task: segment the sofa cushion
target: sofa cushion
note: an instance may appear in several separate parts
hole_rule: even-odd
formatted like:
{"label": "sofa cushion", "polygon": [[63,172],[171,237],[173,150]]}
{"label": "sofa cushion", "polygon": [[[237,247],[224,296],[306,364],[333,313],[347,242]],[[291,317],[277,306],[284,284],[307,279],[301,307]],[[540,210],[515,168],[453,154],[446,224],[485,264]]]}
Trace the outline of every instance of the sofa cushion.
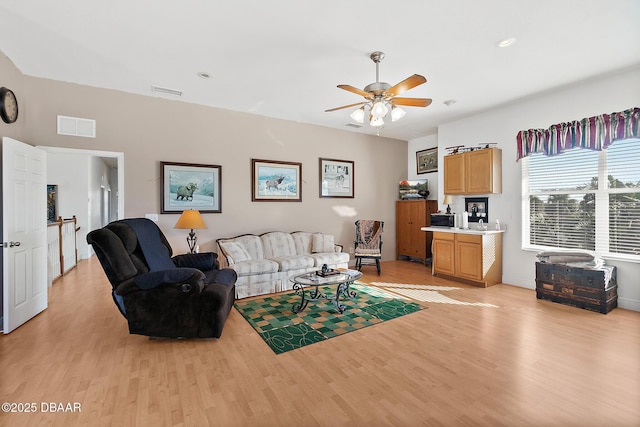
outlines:
{"label": "sofa cushion", "polygon": [[348,253],[338,252],[329,253],[325,252],[326,253],[319,253],[307,255],[312,258],[313,258],[315,263],[314,266],[320,268],[323,264],[332,265],[344,264],[348,264],[350,258]]}
{"label": "sofa cushion", "polygon": [[259,236],[250,234],[246,234],[232,238],[225,239],[227,238],[218,239],[217,241],[220,246],[225,243],[230,242],[235,242],[240,244],[246,251],[249,255],[249,260],[255,260],[264,259],[264,256],[262,242]]}
{"label": "sofa cushion", "polygon": [[273,259],[293,256],[297,255],[294,240],[290,233],[280,232],[271,232],[260,235],[262,241],[264,252],[264,257],[267,259]]}
{"label": "sofa cushion", "polygon": [[231,266],[236,272],[238,276],[257,275],[262,274],[273,273],[278,272],[279,266],[277,262],[270,260],[263,259],[261,260],[252,260],[236,263]]}
{"label": "sofa cushion", "polygon": [[312,253],[312,240],[313,233],[307,232],[298,231],[291,233],[295,242],[296,252],[299,255],[308,254]]}
{"label": "sofa cushion", "polygon": [[320,233],[313,233],[312,251],[313,253],[330,252],[334,252],[335,248],[334,235],[328,235]]}
{"label": "sofa cushion", "polygon": [[272,259],[277,262],[279,266],[279,271],[285,272],[295,270],[307,269],[313,267],[314,267],[314,259],[308,256],[300,255],[293,255],[295,256],[281,257]]}
{"label": "sofa cushion", "polygon": [[238,242],[234,241],[229,241],[225,242],[220,242],[220,246],[226,254],[228,259],[233,263],[251,260],[251,256],[250,255],[243,245]]}

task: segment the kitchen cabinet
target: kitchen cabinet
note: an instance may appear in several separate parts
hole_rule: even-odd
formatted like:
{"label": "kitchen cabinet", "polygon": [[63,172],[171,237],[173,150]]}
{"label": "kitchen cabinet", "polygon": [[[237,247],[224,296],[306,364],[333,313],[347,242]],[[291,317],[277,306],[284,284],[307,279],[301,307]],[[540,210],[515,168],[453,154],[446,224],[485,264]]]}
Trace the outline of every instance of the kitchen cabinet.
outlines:
{"label": "kitchen cabinet", "polygon": [[432,257],[431,250],[432,236],[432,232],[423,232],[420,228],[430,226],[431,213],[437,212],[438,205],[436,200],[422,200],[400,200],[396,202],[396,258],[399,259],[403,256],[421,259],[426,264],[427,260]]}
{"label": "kitchen cabinet", "polygon": [[455,238],[454,234],[448,233],[438,233],[434,232],[433,234],[438,237],[433,239],[433,255],[432,264],[433,272],[441,273],[453,276],[455,275]]}
{"label": "kitchen cabinet", "polygon": [[477,286],[485,287],[501,283],[502,279],[502,237],[501,232],[485,231],[472,232],[468,231],[452,232],[446,232],[434,231],[433,236],[433,274],[444,276]]}
{"label": "kitchen cabinet", "polygon": [[450,155],[444,157],[444,194],[460,195],[471,194],[489,194],[502,192],[502,174],[501,172],[502,154],[501,150],[496,148],[488,148],[462,153]]}

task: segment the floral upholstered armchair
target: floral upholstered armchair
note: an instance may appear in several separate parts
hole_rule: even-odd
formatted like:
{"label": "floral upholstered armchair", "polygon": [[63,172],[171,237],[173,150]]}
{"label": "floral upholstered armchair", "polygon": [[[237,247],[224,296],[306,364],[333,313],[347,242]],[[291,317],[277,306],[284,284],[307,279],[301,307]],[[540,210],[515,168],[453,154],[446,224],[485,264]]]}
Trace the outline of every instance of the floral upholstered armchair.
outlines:
{"label": "floral upholstered armchair", "polygon": [[354,243],[354,256],[356,261],[355,265],[358,270],[362,270],[362,259],[374,260],[378,275],[380,275],[381,269],[380,265],[382,245],[382,235],[384,222],[377,220],[359,220],[355,222],[356,228],[356,239]]}

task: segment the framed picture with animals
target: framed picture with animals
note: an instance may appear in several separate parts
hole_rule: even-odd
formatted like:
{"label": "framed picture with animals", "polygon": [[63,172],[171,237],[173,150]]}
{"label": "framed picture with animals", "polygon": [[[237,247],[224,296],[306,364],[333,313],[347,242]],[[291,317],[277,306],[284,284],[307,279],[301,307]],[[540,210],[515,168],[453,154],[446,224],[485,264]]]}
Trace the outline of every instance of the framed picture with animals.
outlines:
{"label": "framed picture with animals", "polygon": [[162,204],[160,213],[167,214],[175,213],[180,214],[185,210],[191,209],[198,210],[202,213],[221,213],[221,166],[217,165],[193,164],[185,163],[161,162]]}
{"label": "framed picture with animals", "polygon": [[252,169],[252,201],[279,201],[302,202],[301,190],[302,191],[301,185],[302,163],[255,159],[251,159]]}
{"label": "framed picture with animals", "polygon": [[319,189],[321,198],[354,198],[354,161],[332,159],[324,158],[319,158],[319,168],[320,174],[319,179],[320,187]]}
{"label": "framed picture with animals", "polygon": [[438,171],[438,151],[437,147],[423,150],[416,152],[416,156],[417,174],[420,174]]}

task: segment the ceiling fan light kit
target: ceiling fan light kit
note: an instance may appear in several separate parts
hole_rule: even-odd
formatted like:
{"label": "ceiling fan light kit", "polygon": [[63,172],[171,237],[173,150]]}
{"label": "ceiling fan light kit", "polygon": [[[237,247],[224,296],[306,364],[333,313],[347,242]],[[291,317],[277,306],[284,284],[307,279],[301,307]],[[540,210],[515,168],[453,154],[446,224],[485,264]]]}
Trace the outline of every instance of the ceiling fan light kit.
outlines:
{"label": "ceiling fan light kit", "polygon": [[327,110],[324,112],[330,112],[338,110],[358,106],[349,116],[357,123],[363,123],[367,107],[369,112],[369,125],[380,129],[384,124],[384,119],[391,111],[391,121],[394,122],[400,119],[406,115],[406,112],[398,106],[426,107],[431,104],[432,100],[427,98],[401,98],[396,96],[426,82],[426,78],[416,73],[396,85],[392,86],[387,83],[379,81],[379,64],[385,56],[384,52],[377,51],[370,54],[370,58],[376,65],[376,82],[369,84],[362,90],[349,85],[338,85],[338,88],[357,94],[364,97],[365,101],[359,103],[351,104]]}

